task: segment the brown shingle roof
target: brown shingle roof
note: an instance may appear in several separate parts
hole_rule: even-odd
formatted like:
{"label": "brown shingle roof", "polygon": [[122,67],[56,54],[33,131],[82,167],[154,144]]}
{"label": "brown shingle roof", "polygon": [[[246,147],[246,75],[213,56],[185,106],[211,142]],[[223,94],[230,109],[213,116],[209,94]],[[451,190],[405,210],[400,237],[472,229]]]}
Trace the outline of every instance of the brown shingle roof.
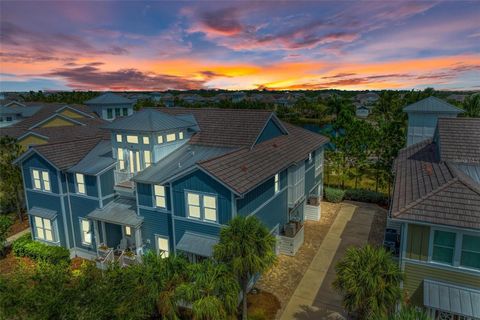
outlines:
{"label": "brown shingle roof", "polygon": [[440,118],[438,121],[438,132],[440,148],[440,154],[441,160],[459,163],[473,163],[480,164],[480,118]]}
{"label": "brown shingle roof", "polygon": [[195,134],[191,139],[189,143],[194,144],[224,147],[224,146],[235,147],[252,146],[268,120],[272,114],[272,111],[262,110],[240,109],[191,108],[160,108],[159,111],[174,115],[193,114],[200,128],[200,132]]}
{"label": "brown shingle roof", "polygon": [[245,147],[238,150],[219,157],[207,160],[199,163],[200,167],[216,177],[239,194],[244,194],[275,174],[293,164],[305,160],[308,156],[308,154],[327,142],[328,138],[289,124],[283,123],[290,134],[281,136],[268,140],[257,145],[253,148]]}
{"label": "brown shingle roof", "polygon": [[474,181],[447,163],[439,160],[437,145],[429,139],[401,150],[394,164],[395,178],[395,183],[390,215],[394,218],[468,228],[480,229],[480,188]]}
{"label": "brown shingle roof", "polygon": [[88,154],[101,140],[100,138],[89,138],[91,139],[74,140],[66,142],[64,141],[56,143],[52,143],[31,147],[38,152],[58,168],[61,170],[67,169],[76,164]]}

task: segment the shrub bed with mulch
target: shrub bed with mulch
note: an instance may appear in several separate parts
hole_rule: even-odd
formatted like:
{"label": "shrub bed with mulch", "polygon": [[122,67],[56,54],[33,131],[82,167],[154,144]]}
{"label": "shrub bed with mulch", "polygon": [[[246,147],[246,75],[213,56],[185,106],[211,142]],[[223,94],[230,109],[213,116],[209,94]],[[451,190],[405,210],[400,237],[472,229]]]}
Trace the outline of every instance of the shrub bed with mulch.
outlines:
{"label": "shrub bed with mulch", "polygon": [[259,289],[255,289],[247,295],[248,311],[248,320],[265,320],[274,319],[277,312],[281,307],[280,301],[278,300],[276,296],[268,292]]}

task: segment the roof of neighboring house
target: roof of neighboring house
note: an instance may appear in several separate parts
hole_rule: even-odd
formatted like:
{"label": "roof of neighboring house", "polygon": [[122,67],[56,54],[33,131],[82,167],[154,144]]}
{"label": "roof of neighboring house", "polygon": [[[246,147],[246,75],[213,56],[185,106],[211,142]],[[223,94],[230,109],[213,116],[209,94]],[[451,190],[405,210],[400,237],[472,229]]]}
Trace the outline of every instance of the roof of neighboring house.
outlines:
{"label": "roof of neighboring house", "polygon": [[50,143],[42,145],[34,146],[31,148],[39,153],[59,169],[64,170],[76,165],[81,160],[102,140],[98,138],[90,138],[92,139],[87,139],[68,141],[64,141],[56,143]]}
{"label": "roof of neighboring house", "polygon": [[403,112],[432,112],[459,113],[463,113],[464,111],[443,100],[433,96],[429,96],[431,97],[426,98],[404,107]]}
{"label": "roof of neighboring house", "polygon": [[132,104],[135,102],[134,101],[117,94],[111,92],[107,92],[99,96],[84,102],[85,104],[90,105],[101,105],[128,104]]}
{"label": "roof of neighboring house", "polygon": [[438,134],[440,138],[440,152],[441,160],[457,163],[471,163],[480,164],[480,118],[440,118],[438,121]]}
{"label": "roof of neighboring house", "polygon": [[15,106],[11,105],[13,106],[6,106],[0,107],[0,115],[4,115],[19,114],[23,117],[30,117],[35,114],[35,113],[41,109],[41,106],[24,106],[26,107],[19,106]]}
{"label": "roof of neighboring house", "polygon": [[394,164],[395,178],[395,183],[391,209],[391,216],[398,219],[475,229],[480,229],[480,217],[479,213],[480,203],[480,187],[472,179],[461,172],[447,162],[440,161],[440,157],[437,151],[437,145],[430,139],[410,146],[401,150]]}
{"label": "roof of neighboring house", "polygon": [[186,171],[190,168],[194,168],[197,162],[222,155],[232,150],[231,148],[211,147],[187,144],[184,145],[158,162],[152,165],[135,176],[132,180],[139,182],[144,182],[157,183],[161,184],[166,182],[171,178]]}
{"label": "roof of neighboring house", "polygon": [[202,169],[214,176],[239,194],[244,194],[269,178],[293,164],[300,163],[307,158],[309,153],[328,142],[327,138],[318,134],[309,131],[283,122],[289,133],[288,135],[279,136],[256,145],[252,148],[248,147],[244,147],[236,151],[211,159],[199,162],[199,165]]}
{"label": "roof of neighboring house", "polygon": [[160,111],[173,115],[189,114],[194,116],[200,130],[200,132],[196,133],[190,140],[190,144],[195,144],[211,146],[238,147],[247,146],[252,146],[261,132],[265,125],[267,120],[272,116],[272,112],[266,110],[232,109],[198,108],[161,108]]}
{"label": "roof of neighboring house", "polygon": [[112,130],[127,130],[132,131],[155,132],[163,131],[181,128],[187,128],[195,126],[195,124],[185,120],[151,108],[145,108],[127,117],[120,118],[105,126],[105,128]]}
{"label": "roof of neighboring house", "polygon": [[112,158],[112,148],[111,144],[109,140],[101,140],[88,154],[75,165],[68,170],[70,172],[76,172],[85,174],[90,175],[95,175],[101,172],[105,169],[110,167],[116,163],[116,159]]}

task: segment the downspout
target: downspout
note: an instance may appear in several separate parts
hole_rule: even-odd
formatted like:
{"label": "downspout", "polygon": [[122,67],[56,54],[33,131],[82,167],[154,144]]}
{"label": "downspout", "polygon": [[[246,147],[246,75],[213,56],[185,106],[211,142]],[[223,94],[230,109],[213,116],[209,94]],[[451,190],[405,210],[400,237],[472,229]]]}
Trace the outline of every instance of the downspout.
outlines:
{"label": "downspout", "polygon": [[69,187],[68,172],[66,175],[66,180],[67,194],[68,204],[70,216],[70,220],[73,236],[73,241],[75,256],[77,256],[77,252],[76,239],[75,230],[73,224],[72,205],[71,207],[70,194]]}
{"label": "downspout", "polygon": [[67,218],[65,210],[64,198],[65,194],[64,193],[62,184],[61,177],[62,172],[59,170],[57,170],[58,175],[57,176],[57,181],[59,185],[60,197],[61,202],[62,214],[63,223],[65,231],[65,238],[67,246],[69,249],[71,248],[70,243],[69,237],[70,233],[69,233],[66,220]]}
{"label": "downspout", "polygon": [[175,222],[174,206],[173,187],[173,183],[171,182],[169,183],[170,187],[170,201],[171,211],[172,229],[173,251],[176,255],[176,245],[175,226]]}

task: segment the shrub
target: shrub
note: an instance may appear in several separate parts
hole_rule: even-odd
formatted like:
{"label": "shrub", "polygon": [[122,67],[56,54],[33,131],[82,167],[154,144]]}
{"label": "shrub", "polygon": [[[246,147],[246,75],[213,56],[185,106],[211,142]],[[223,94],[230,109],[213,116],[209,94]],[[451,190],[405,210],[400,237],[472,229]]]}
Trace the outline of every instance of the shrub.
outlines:
{"label": "shrub", "polygon": [[368,190],[364,189],[349,189],[345,191],[345,199],[348,200],[356,201],[373,203],[380,204],[387,204],[388,200],[388,198],[385,194]]}
{"label": "shrub", "polygon": [[325,189],[325,196],[326,200],[330,202],[337,203],[341,202],[344,198],[345,194],[345,192],[344,190],[328,187],[326,188]]}
{"label": "shrub", "polygon": [[55,264],[63,262],[69,262],[70,258],[70,254],[68,249],[62,247],[56,246],[52,246],[48,245],[32,240],[31,235],[27,234],[13,242],[12,246],[12,250],[14,255],[22,257],[24,256],[29,257],[35,260],[43,260]]}
{"label": "shrub", "polygon": [[0,215],[0,256],[3,256],[4,250],[4,245],[7,238],[7,236],[11,226],[12,226],[13,222],[11,218],[5,215]]}

